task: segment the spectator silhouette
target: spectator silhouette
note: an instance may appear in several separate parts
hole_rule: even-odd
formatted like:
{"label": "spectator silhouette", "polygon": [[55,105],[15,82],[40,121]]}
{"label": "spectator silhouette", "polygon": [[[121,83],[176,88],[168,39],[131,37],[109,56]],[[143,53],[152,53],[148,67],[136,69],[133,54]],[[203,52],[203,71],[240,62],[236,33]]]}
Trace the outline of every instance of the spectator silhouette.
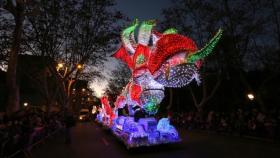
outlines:
{"label": "spectator silhouette", "polygon": [[71,129],[74,125],[75,127],[75,120],[73,114],[73,113],[68,110],[65,113],[64,118],[65,116],[64,120],[65,128],[65,142],[66,144],[70,144],[72,140],[71,137]]}

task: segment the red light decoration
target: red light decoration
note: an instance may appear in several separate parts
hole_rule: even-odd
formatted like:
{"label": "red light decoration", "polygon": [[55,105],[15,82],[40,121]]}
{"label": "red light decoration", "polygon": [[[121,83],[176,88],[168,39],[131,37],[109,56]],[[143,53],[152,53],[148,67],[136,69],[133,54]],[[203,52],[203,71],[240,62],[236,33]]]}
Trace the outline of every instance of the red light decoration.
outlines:
{"label": "red light decoration", "polygon": [[203,60],[199,60],[195,62],[196,67],[199,69],[203,64]]}
{"label": "red light decoration", "polygon": [[134,69],[142,68],[147,66],[150,53],[149,47],[147,46],[141,45],[143,44],[138,44],[137,48],[136,49],[134,56],[133,54],[133,59]]}
{"label": "red light decoration", "polygon": [[142,90],[141,86],[137,85],[138,84],[134,84],[129,88],[131,88],[130,95],[131,99],[136,102],[139,103],[140,103],[140,97]]}
{"label": "red light decoration", "polygon": [[155,30],[153,30],[152,33],[159,38],[160,38],[164,35],[163,34]]}
{"label": "red light decoration", "polygon": [[166,59],[179,52],[186,52],[189,54],[194,53],[197,49],[197,47],[193,40],[190,39],[184,36],[177,34],[166,34],[168,35],[163,35],[162,38],[160,38],[156,45],[156,49],[154,53],[151,55],[149,63],[149,69],[152,74],[157,70],[159,69],[159,68],[163,63]]}
{"label": "red light decoration", "polygon": [[126,50],[122,45],[117,52],[113,54],[113,58],[114,57],[121,60],[128,65],[129,68],[132,69],[134,64],[133,63],[132,59]]}
{"label": "red light decoration", "polygon": [[125,96],[121,95],[119,96],[118,96],[114,104],[115,106],[115,108],[119,108],[123,103],[124,101],[125,103]]}
{"label": "red light decoration", "polygon": [[103,106],[103,110],[104,109],[107,116],[109,116],[110,122],[110,126],[112,123],[112,121],[115,117],[115,115],[110,105],[107,97],[105,96],[104,95],[101,99],[101,102]]}

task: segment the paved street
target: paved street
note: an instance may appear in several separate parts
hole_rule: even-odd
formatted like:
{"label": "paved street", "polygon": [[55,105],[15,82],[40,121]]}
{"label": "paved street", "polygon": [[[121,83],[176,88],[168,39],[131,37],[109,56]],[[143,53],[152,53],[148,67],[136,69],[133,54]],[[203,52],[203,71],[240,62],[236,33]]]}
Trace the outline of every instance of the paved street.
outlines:
{"label": "paved street", "polygon": [[280,144],[275,143],[230,136],[225,136],[200,132],[187,132],[180,133],[183,139],[182,143],[175,145],[168,145],[149,148],[143,148],[141,149],[128,151],[119,141],[110,134],[110,132],[105,130],[93,123],[79,123],[73,130],[73,143],[68,145],[63,143],[63,138],[52,138],[45,143],[37,147],[32,150],[33,156],[36,158],[91,158],[95,157],[100,158],[144,157],[159,158],[165,157],[180,158],[246,158],[279,158],[280,152]]}

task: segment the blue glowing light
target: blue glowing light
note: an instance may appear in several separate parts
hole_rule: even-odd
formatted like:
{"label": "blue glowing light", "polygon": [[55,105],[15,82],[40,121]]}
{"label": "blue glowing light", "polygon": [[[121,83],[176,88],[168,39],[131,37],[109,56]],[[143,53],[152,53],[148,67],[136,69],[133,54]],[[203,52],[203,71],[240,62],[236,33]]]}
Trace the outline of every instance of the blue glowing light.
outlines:
{"label": "blue glowing light", "polygon": [[175,138],[179,138],[179,136],[177,131],[175,127],[171,125],[170,126],[170,122],[168,118],[164,118],[160,119],[157,126],[157,130],[161,132],[162,133],[166,134],[170,134],[171,136]]}
{"label": "blue glowing light", "polygon": [[112,131],[115,136],[125,143],[128,148],[134,147],[155,145],[159,144],[172,143],[180,141],[180,139],[176,130],[172,125],[170,125],[169,121],[167,118],[161,119],[158,123],[155,118],[152,117],[148,118],[140,118],[138,122],[135,122],[133,117],[129,117],[121,116],[117,118],[116,118],[113,123]]}

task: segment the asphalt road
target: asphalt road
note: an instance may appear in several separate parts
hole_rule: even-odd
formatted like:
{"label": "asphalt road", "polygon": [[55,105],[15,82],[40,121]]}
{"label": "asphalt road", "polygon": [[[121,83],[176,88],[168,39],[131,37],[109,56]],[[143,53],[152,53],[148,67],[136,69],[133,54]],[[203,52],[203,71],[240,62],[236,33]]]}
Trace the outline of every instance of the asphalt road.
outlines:
{"label": "asphalt road", "polygon": [[39,158],[114,158],[122,158],[131,157],[135,158],[139,157],[152,158],[165,158],[163,157],[174,158],[280,158],[280,144],[276,143],[250,139],[231,136],[226,136],[214,134],[208,134],[204,132],[189,132],[185,131],[181,132],[181,136],[183,139],[182,143],[178,144],[159,146],[147,148],[136,149],[128,151],[125,146],[114,137],[110,132],[103,129],[95,123],[79,123],[72,131],[72,144],[64,144],[62,136],[57,136],[48,140],[45,144],[42,144],[32,150],[32,157]]}

